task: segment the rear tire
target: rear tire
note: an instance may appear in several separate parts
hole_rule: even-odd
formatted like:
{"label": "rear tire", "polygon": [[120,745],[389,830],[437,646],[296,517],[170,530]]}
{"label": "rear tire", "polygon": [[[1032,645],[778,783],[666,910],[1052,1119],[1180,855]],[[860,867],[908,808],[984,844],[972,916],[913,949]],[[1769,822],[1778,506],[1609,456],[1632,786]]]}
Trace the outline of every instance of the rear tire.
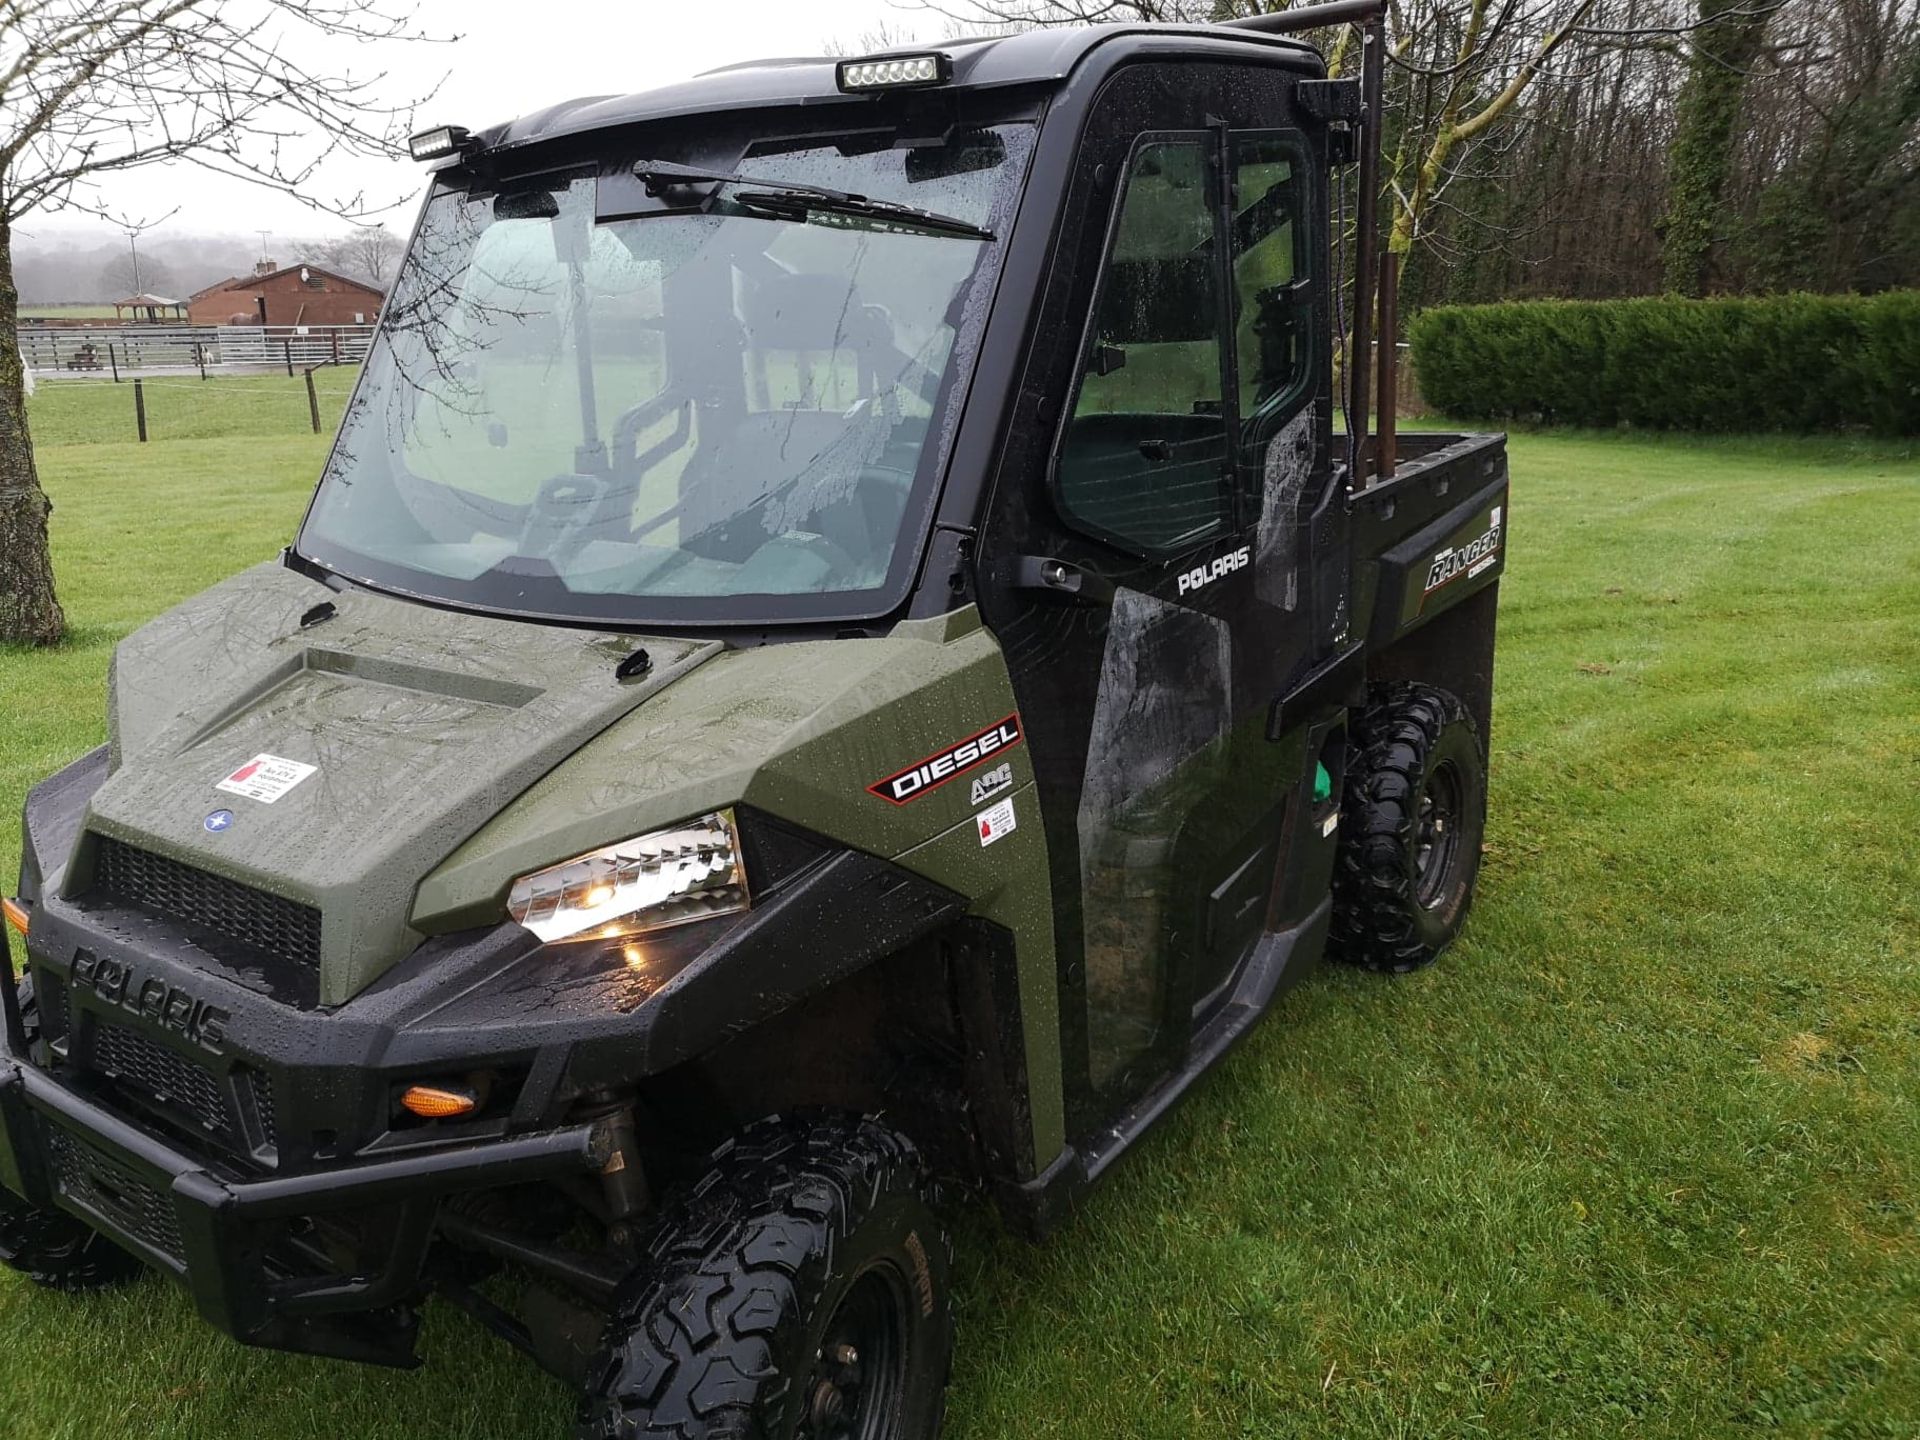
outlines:
{"label": "rear tire", "polygon": [[[79,1293],[121,1286],[138,1276],[142,1267],[132,1256],[63,1211],[39,1209],[0,1187],[0,1262],[45,1288],[59,1292]],[[37,1008],[33,1001],[31,979],[21,979],[18,992],[29,1043],[37,1037]]]}
{"label": "rear tire", "polygon": [[952,1340],[948,1236],[931,1209],[932,1184],[926,1164],[908,1140],[871,1119],[834,1118],[803,1122],[761,1121],[719,1150],[707,1175],[662,1217],[641,1264],[616,1299],[603,1350],[591,1368],[576,1433],[583,1440],[932,1440],[941,1427]]}
{"label": "rear tire", "polygon": [[1486,811],[1486,764],[1477,727],[1458,698],[1443,690],[1407,681],[1374,686],[1350,733],[1334,884],[1330,953],[1338,960],[1374,971],[1404,974],[1432,963],[1459,932],[1468,913],[1479,866]]}

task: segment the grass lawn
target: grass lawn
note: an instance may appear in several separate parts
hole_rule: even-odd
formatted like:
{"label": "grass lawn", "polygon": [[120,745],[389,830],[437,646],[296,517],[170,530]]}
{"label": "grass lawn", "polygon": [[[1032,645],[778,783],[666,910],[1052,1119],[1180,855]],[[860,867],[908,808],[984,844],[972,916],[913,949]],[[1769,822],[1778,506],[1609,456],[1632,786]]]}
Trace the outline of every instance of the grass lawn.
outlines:
{"label": "grass lawn", "polygon": [[[140,385],[151,443],[248,437],[313,437],[304,377],[296,366],[296,374],[214,375],[203,381],[190,369],[144,379]],[[136,393],[133,382],[91,378],[42,381],[33,399],[30,421],[44,468],[51,467],[50,485],[59,483],[60,451],[69,446],[137,442]],[[323,436],[332,437],[358,368],[328,366],[314,370]],[[304,473],[309,485],[320,464],[316,458]]]}
{"label": "grass lawn", "polygon": [[[1477,910],[1461,944],[1433,971],[1393,981],[1333,972],[1305,984],[1048,1249],[1030,1250],[976,1215],[962,1225],[963,1326],[949,1433],[981,1440],[1046,1437],[1920,1435],[1920,462],[1897,451],[1816,443],[1531,436],[1513,442],[1515,510],[1502,625],[1489,850]],[[411,1378],[246,1351],[203,1331],[184,1299],[158,1280],[80,1303],[45,1295],[0,1279],[0,1435],[292,1440],[566,1436],[570,1396],[456,1314],[430,1312],[424,1372]],[[285,542],[325,445],[296,433],[274,438],[51,446],[42,455],[74,641],[54,653],[0,652],[0,812],[15,813],[27,784],[101,738],[102,674],[112,643],[143,618]],[[0,874],[12,875],[14,830],[0,824]]]}

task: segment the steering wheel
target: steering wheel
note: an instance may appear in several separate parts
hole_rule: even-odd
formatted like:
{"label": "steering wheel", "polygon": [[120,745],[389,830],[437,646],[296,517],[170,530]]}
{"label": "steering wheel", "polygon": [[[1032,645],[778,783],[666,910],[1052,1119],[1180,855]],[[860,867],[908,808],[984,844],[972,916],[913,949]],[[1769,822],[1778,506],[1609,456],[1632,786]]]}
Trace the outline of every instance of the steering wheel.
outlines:
{"label": "steering wheel", "polygon": [[528,510],[522,541],[523,554],[550,559],[572,553],[585,543],[612,485],[605,477],[571,472],[554,476],[543,482]]}

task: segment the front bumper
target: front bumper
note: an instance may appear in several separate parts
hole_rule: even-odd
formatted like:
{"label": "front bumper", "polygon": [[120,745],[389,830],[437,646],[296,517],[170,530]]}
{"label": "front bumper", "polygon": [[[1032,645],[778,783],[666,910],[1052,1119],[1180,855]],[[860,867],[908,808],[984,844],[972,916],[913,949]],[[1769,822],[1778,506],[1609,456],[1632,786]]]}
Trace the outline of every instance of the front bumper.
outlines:
{"label": "front bumper", "polygon": [[[19,1058],[10,1047],[0,1059],[0,1184],[39,1207],[65,1209],[187,1287],[204,1319],[244,1343],[387,1365],[412,1364],[417,1321],[412,1309],[440,1205],[449,1195],[589,1171],[605,1161],[604,1141],[591,1123],[293,1175],[245,1179],[175,1148]],[[370,1262],[346,1274],[333,1267],[319,1238],[329,1222],[350,1222]],[[0,981],[10,1013],[13,997],[11,981]]]}
{"label": "front bumper", "polygon": [[[434,1227],[447,1197],[599,1169],[607,1158],[602,1131],[580,1117],[603,1110],[600,1099],[667,1072],[961,914],[963,898],[876,858],[806,842],[776,874],[760,876],[755,910],[665,930],[639,947],[550,947],[513,924],[433,937],[345,1005],[321,1008],[310,977],[234,949],[224,938],[84,884],[69,898],[47,857],[71,853],[94,757],[30,796],[22,892],[34,902],[26,958],[35,986],[40,1038],[26,1044],[4,946],[0,946],[0,999],[8,1018],[0,1054],[0,1184],[37,1205],[68,1211],[187,1286],[207,1320],[245,1343],[385,1364],[409,1364]],[[470,1120],[414,1124],[396,1112],[395,1096],[406,1083],[486,1074],[490,1099]]]}
{"label": "front bumper", "polygon": [[[65,1210],[185,1287],[205,1320],[242,1343],[383,1365],[411,1366],[429,1251],[442,1204],[452,1196],[596,1170],[607,1154],[599,1124],[568,1122],[554,1084],[524,1086],[520,1098],[544,1103],[487,1124],[405,1133],[387,1130],[394,1077],[411,1069],[498,1064],[519,1055],[482,1031],[411,1047],[398,1040],[392,1014],[361,1020],[295,1010],[211,967],[186,938],[160,922],[80,909],[43,894],[27,946],[43,1034],[28,1046],[6,935],[0,947],[0,1185],[39,1208]],[[469,967],[496,967],[514,948],[511,935],[459,947]]]}

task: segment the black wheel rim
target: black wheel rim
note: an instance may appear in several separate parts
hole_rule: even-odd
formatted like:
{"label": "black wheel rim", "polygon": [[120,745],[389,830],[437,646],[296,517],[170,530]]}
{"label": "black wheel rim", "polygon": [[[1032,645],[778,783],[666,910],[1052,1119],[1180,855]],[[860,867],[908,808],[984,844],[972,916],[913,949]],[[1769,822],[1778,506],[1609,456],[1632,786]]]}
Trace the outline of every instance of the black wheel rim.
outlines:
{"label": "black wheel rim", "polygon": [[1456,766],[1449,760],[1434,769],[1422,791],[1415,822],[1416,897],[1423,908],[1435,908],[1447,898],[1458,853],[1462,808],[1462,781]]}
{"label": "black wheel rim", "polygon": [[801,1440],[889,1440],[900,1435],[906,1368],[906,1311],[904,1289],[889,1267],[875,1266],[859,1276],[838,1305],[828,1325],[802,1396]]}

